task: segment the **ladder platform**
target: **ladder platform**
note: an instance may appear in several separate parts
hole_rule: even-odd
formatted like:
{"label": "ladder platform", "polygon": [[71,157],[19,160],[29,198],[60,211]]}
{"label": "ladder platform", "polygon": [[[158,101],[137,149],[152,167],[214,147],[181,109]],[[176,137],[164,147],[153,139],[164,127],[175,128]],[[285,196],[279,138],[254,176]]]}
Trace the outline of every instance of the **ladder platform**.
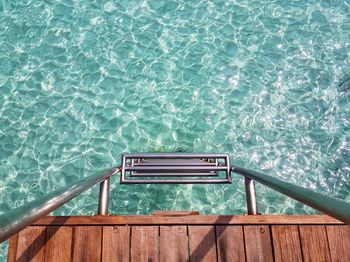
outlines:
{"label": "ladder platform", "polygon": [[152,214],[154,216],[164,216],[166,217],[181,216],[197,215],[201,214],[197,211],[177,211],[165,210],[162,210],[158,211],[153,211]]}
{"label": "ladder platform", "polygon": [[123,184],[189,184],[218,183],[231,183],[231,173],[228,154],[207,154],[173,153],[138,153],[134,154],[122,154],[121,178],[120,183]]}

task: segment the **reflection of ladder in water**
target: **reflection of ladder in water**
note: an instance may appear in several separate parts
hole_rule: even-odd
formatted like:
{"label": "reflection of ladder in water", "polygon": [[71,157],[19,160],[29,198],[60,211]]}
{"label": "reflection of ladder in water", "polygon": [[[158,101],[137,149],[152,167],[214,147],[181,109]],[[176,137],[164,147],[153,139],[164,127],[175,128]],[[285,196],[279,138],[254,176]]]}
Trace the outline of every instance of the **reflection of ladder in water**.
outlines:
{"label": "reflection of ladder in water", "polygon": [[[272,188],[336,218],[350,225],[350,204],[346,202],[285,182],[264,174],[243,168],[230,166],[228,154],[201,154],[170,153],[166,154],[123,154],[121,166],[101,175],[89,177],[72,184],[16,209],[0,217],[0,242],[11,237],[9,248],[9,261],[77,261],[130,261],[159,261],[228,261],[285,260],[293,261],[314,259],[350,261],[350,228],[339,221],[323,215],[309,216],[276,216],[256,215],[258,211],[254,186],[254,180]],[[152,216],[104,216],[108,214],[109,185],[111,176],[120,173],[120,184],[176,184],[231,183],[231,172],[243,175],[245,180],[248,216],[205,216],[192,212],[159,212]],[[44,217],[49,213],[97,183],[100,183],[100,192],[98,214],[103,216],[74,217]]]}

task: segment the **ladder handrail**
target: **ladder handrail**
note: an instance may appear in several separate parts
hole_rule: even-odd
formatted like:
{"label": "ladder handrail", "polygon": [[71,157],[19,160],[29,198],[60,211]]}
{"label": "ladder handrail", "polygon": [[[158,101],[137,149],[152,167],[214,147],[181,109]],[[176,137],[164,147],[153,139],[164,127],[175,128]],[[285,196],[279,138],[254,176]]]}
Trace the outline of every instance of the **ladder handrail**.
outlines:
{"label": "ladder handrail", "polygon": [[104,173],[84,178],[77,182],[76,181],[62,188],[56,190],[44,196],[26,204],[15,209],[6,214],[0,215],[0,243],[4,241],[24,228],[30,225],[37,220],[55,210],[84,191],[99,183],[104,181],[120,171],[120,167],[116,167]]}
{"label": "ladder handrail", "polygon": [[[239,174],[249,179],[260,183],[264,185],[298,201],[335,218],[345,223],[350,225],[350,203],[339,199],[316,192],[310,189],[306,188],[287,182],[281,180],[275,177],[270,176],[263,173],[235,166],[231,168],[232,172]],[[249,202],[254,204],[254,200],[250,200],[247,193],[247,197],[248,211],[249,209]]]}
{"label": "ladder handrail", "polygon": [[[85,191],[94,185],[100,183],[100,190],[98,215],[108,215],[109,181],[111,176],[121,171],[121,167],[115,167],[105,173],[84,178],[77,182],[74,182],[60,189],[54,191],[44,196],[0,216],[0,243],[4,241],[24,228],[30,225],[37,220],[53,211],[76,196]],[[342,221],[347,224],[350,224],[350,203],[339,199],[322,194],[306,188],[289,183],[263,173],[239,167],[233,166],[230,171],[244,176],[245,180],[248,214],[257,214],[257,205],[254,184],[254,180],[298,201]]]}

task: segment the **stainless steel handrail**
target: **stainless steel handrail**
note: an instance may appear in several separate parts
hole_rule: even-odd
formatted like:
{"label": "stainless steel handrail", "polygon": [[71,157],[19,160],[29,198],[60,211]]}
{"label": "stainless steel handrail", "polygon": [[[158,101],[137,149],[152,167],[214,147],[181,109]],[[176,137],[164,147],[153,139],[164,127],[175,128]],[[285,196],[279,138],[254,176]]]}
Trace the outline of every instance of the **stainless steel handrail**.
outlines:
{"label": "stainless steel handrail", "polygon": [[110,190],[110,177],[108,177],[108,178],[101,182],[100,185],[99,199],[98,210],[98,215],[107,215],[108,213],[109,192]]}
{"label": "stainless steel handrail", "polygon": [[[288,182],[283,181],[271,176],[262,173],[247,169],[239,167],[232,167],[232,172],[242,175],[246,178],[253,180],[271,188],[281,193],[324,213],[338,219],[346,224],[350,224],[350,203],[342,200],[319,193],[309,189],[298,186]],[[247,204],[255,202],[251,199],[247,201]],[[247,196],[248,199],[248,193]],[[249,211],[249,205],[248,208]]]}
{"label": "stainless steel handrail", "polygon": [[246,197],[247,211],[248,215],[257,215],[258,213],[258,207],[257,203],[255,187],[254,180],[252,180],[247,177],[244,178],[245,185]]}
{"label": "stainless steel handrail", "polygon": [[[104,181],[120,171],[120,167],[116,167],[105,173],[88,177],[68,185],[62,188],[52,192],[42,197],[15,209],[6,214],[0,215],[0,243],[4,241],[24,228],[30,225],[37,220],[53,211],[76,196],[85,191],[94,185]],[[108,196],[104,193],[100,193],[100,208],[105,210],[108,205]],[[103,202],[103,209],[101,206],[101,202]],[[107,206],[105,202],[107,199]]]}
{"label": "stainless steel handrail", "polygon": [[[73,183],[13,210],[6,214],[0,216],[0,243],[49,213],[56,209],[76,196],[85,191],[94,185],[101,182],[100,189],[98,215],[104,215],[108,214],[108,204],[110,177],[115,174],[121,171],[121,167],[116,167],[105,173],[89,177]],[[296,200],[344,222],[350,225],[350,203],[328,196],[313,191],[278,179],[274,177],[258,172],[239,167],[233,167],[229,170],[244,176],[245,180],[248,214],[257,214],[258,210],[254,185],[254,181],[258,182]]]}

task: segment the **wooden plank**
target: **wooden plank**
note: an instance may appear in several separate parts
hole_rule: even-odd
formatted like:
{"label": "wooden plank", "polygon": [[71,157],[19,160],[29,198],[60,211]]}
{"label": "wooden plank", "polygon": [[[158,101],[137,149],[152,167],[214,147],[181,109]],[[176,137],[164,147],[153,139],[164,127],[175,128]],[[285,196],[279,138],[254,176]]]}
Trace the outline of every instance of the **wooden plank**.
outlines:
{"label": "wooden plank", "polygon": [[16,262],[25,262],[32,261],[30,262],[40,261],[44,261],[44,254],[45,238],[46,226],[32,226],[26,228],[19,233],[17,249]]}
{"label": "wooden plank", "polygon": [[189,247],[190,253],[190,262],[197,261],[216,261],[217,256],[216,251],[216,242],[215,235],[214,226],[188,226]]}
{"label": "wooden plank", "polygon": [[158,244],[159,226],[133,226],[131,230],[131,261],[158,261]]}
{"label": "wooden plank", "polygon": [[303,225],[299,226],[301,245],[304,261],[331,261],[328,242],[325,225]]}
{"label": "wooden plank", "polygon": [[246,255],[247,261],[273,261],[271,238],[269,226],[263,225],[261,226],[244,226],[244,231],[245,245]]}
{"label": "wooden plank", "polygon": [[175,261],[173,262],[182,261],[188,261],[189,256],[188,253],[188,249],[187,226],[160,226],[160,237],[159,241],[160,245],[159,249],[160,257],[160,261]]}
{"label": "wooden plank", "polygon": [[244,242],[243,231],[242,226],[234,226],[228,225],[230,226],[216,226],[217,249],[218,253],[218,261],[227,261],[236,262],[245,261],[245,253]]}
{"label": "wooden plank", "polygon": [[45,261],[53,261],[57,262],[70,261],[72,253],[72,246],[73,228],[68,226],[48,226],[46,230],[46,234],[45,257]]}
{"label": "wooden plank", "polygon": [[92,226],[76,226],[74,230],[74,244],[73,257],[73,261],[89,261],[93,262],[101,260],[101,252],[102,232],[102,228],[99,226],[90,227]]}
{"label": "wooden plank", "polygon": [[326,226],[327,233],[330,250],[332,261],[342,261],[346,262],[350,261],[350,226],[346,225],[340,225],[336,226]]}
{"label": "wooden plank", "polygon": [[103,242],[102,257],[102,261],[130,261],[130,227],[126,226],[103,226]]}
{"label": "wooden plank", "polygon": [[16,260],[17,251],[18,241],[18,234],[16,234],[10,238],[9,241],[8,253],[7,262],[15,262]]}
{"label": "wooden plank", "polygon": [[275,261],[282,261],[286,262],[303,261],[302,256],[300,243],[298,227],[296,225],[282,226],[275,225],[271,227],[272,231],[273,246],[274,252]]}
{"label": "wooden plank", "polygon": [[239,224],[245,225],[274,224],[309,224],[345,224],[326,215],[265,215],[233,216],[201,215],[192,215],[190,216],[181,216],[177,217],[159,216],[82,216],[62,217],[48,216],[41,219],[34,223],[33,225],[155,225],[159,224],[168,225],[210,225],[215,224],[220,225],[233,224],[231,225]]}

